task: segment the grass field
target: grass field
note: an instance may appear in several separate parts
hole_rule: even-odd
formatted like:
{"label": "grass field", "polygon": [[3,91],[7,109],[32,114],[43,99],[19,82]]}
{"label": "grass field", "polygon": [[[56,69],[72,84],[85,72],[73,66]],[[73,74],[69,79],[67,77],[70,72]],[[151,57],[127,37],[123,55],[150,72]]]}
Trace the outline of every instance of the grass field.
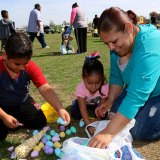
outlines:
{"label": "grass field", "polygon": [[[47,43],[50,47],[49,49],[41,49],[41,46],[36,39],[33,46],[34,49],[33,60],[39,65],[42,70],[48,81],[52,86],[58,95],[62,103],[65,108],[69,109],[73,99],[74,99],[74,95],[76,86],[81,80],[81,69],[86,55],[91,52],[96,51],[100,51],[101,57],[100,59],[104,66],[105,70],[105,75],[108,80],[109,72],[109,55],[108,50],[99,37],[93,38],[89,33],[87,41],[88,45],[88,52],[84,54],[80,54],[62,55],[59,52],[60,45],[61,41],[61,34],[48,34],[44,36]],[[5,142],[0,142],[0,160],[10,160],[10,155],[6,149],[11,146],[16,146],[21,143],[24,139],[28,138],[32,132],[31,130],[29,133],[23,129],[16,132],[10,132]],[[156,160],[160,159],[159,156],[159,149],[160,141],[156,141],[154,142],[134,142],[133,145],[141,154],[145,159],[150,160]],[[36,88],[31,84],[30,93],[41,106],[44,102],[43,99],[38,93]],[[78,121],[72,121],[71,124],[77,127],[78,132],[75,136],[86,137],[84,130],[78,127]],[[54,156],[47,156],[41,152],[40,156],[35,159],[40,160],[55,160],[58,159]],[[52,129],[57,129],[57,124],[55,123],[50,125]],[[72,44],[76,50],[76,43],[74,39]],[[34,159],[29,156],[26,160]]]}

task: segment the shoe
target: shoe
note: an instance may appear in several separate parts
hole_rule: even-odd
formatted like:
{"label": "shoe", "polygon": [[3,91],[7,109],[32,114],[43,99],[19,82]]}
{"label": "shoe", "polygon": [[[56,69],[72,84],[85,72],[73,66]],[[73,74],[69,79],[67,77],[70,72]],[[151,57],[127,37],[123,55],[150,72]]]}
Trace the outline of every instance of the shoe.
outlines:
{"label": "shoe", "polygon": [[45,46],[44,48],[51,48],[49,46]]}

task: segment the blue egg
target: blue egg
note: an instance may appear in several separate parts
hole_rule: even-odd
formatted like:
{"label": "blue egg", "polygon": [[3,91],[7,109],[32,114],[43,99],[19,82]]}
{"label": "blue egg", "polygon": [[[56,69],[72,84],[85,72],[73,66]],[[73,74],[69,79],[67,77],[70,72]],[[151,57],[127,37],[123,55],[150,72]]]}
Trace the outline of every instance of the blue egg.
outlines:
{"label": "blue egg", "polygon": [[61,154],[61,149],[59,148],[55,148],[55,155],[58,156],[59,156],[60,152]]}
{"label": "blue egg", "polygon": [[83,127],[85,124],[83,120],[80,120],[79,125],[81,127]]}
{"label": "blue egg", "polygon": [[70,135],[71,134],[71,130],[69,129],[67,129],[66,132],[67,135]]}
{"label": "blue egg", "polygon": [[51,130],[50,133],[51,136],[54,136],[55,132],[56,134],[55,130]]}
{"label": "blue egg", "polygon": [[76,133],[77,132],[75,127],[73,126],[72,125],[70,129],[72,133]]}
{"label": "blue egg", "polygon": [[48,141],[51,140],[52,137],[49,135],[45,135],[45,137]]}
{"label": "blue egg", "polygon": [[47,145],[51,147],[55,146],[54,145],[53,142],[49,141],[47,141],[46,144]]}
{"label": "blue egg", "polygon": [[33,136],[37,134],[39,131],[38,130],[34,130],[32,133]]}
{"label": "blue egg", "polygon": [[57,123],[63,125],[67,124],[66,120],[65,122],[60,116],[57,120]]}

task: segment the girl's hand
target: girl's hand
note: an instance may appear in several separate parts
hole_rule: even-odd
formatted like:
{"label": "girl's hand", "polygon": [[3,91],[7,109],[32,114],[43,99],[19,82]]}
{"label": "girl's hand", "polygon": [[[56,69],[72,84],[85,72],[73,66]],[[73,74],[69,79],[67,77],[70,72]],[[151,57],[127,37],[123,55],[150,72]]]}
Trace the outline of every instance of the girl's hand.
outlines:
{"label": "girl's hand", "polygon": [[6,127],[7,126],[9,128],[13,128],[11,129],[17,128],[19,123],[17,119],[12,116],[8,114],[6,114],[5,117],[2,118],[3,121]]}
{"label": "girl's hand", "polygon": [[103,118],[107,112],[112,106],[112,104],[107,101],[105,101],[105,102],[100,105],[100,106],[96,108],[95,113],[98,118]]}
{"label": "girl's hand", "polygon": [[101,132],[95,136],[91,139],[88,145],[89,147],[98,148],[105,149],[108,144],[112,141],[113,136],[110,134],[103,133],[103,131]]}
{"label": "girl's hand", "polygon": [[61,118],[65,121],[67,122],[67,126],[70,122],[70,116],[68,112],[63,108],[62,108],[58,110],[58,113]]}

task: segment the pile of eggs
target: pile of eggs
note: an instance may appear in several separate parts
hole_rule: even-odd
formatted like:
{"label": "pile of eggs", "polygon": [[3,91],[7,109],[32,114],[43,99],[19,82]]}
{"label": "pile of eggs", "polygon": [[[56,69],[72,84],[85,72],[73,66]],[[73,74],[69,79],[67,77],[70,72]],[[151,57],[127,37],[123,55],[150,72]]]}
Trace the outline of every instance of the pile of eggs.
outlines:
{"label": "pile of eggs", "polygon": [[[54,154],[59,158],[61,159],[63,157],[63,153],[61,149],[62,147],[62,143],[61,143],[66,136],[71,136],[69,135],[74,134],[78,132],[74,126],[67,127],[69,126],[65,126],[66,122],[65,122],[60,118],[59,117],[57,121],[58,125],[58,129],[59,133],[58,133],[54,130],[52,130],[49,128],[46,134],[44,134],[39,143],[35,146],[31,152],[30,156],[33,158],[39,156],[40,151],[43,151],[45,154],[50,155]],[[82,120],[79,122],[79,126],[82,127],[84,126],[84,122]],[[34,130],[32,133],[33,136],[40,132],[38,130]]]}

